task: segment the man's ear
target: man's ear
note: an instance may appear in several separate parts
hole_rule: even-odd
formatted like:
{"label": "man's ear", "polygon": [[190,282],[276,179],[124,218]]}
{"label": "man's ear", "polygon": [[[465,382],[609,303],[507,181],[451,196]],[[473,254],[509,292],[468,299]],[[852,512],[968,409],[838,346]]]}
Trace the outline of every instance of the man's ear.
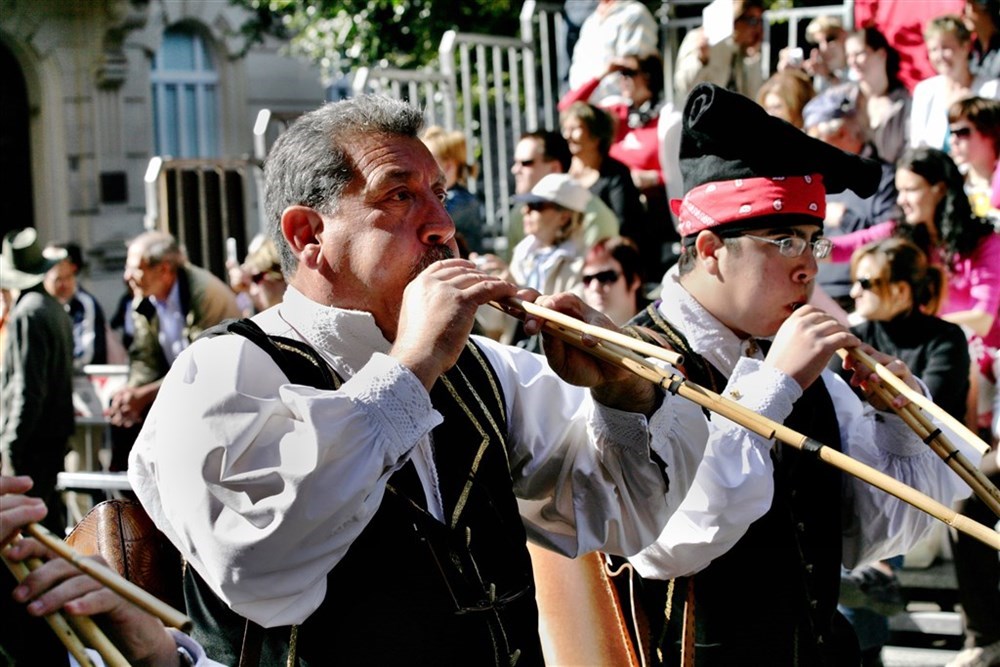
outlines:
{"label": "man's ear", "polygon": [[701,230],[695,240],[695,250],[698,261],[704,264],[710,273],[715,273],[718,268],[718,253],[724,246],[724,241],[716,234],[708,230]]}
{"label": "man's ear", "polygon": [[323,230],[323,220],[319,213],[310,207],[299,205],[287,207],[282,214],[281,221],[282,232],[290,248],[300,262],[311,268],[316,268],[321,251],[319,237]]}

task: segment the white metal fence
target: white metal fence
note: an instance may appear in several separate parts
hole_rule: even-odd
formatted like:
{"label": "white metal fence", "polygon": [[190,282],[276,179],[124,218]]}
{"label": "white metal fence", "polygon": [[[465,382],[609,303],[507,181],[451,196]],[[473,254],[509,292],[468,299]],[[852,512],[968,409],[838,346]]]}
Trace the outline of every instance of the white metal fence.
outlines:
{"label": "white metal fence", "polygon": [[[353,73],[353,93],[379,92],[423,107],[427,122],[450,130],[459,129],[465,133],[468,162],[479,166],[479,177],[469,188],[482,199],[486,216],[484,234],[487,246],[504,243],[513,196],[513,185],[509,168],[516,142],[524,131],[558,128],[557,104],[566,84],[561,79],[568,70],[571,55],[565,45],[568,28],[562,3],[525,0],[520,17],[520,35],[511,37],[449,31],[441,40],[437,65],[421,69],[361,68]],[[764,13],[764,40],[761,59],[767,75],[780,47],[800,45],[805,23],[819,15],[838,15],[847,27],[853,26],[853,0],[838,4],[816,7],[770,10]],[[657,11],[667,85],[663,94],[672,102],[674,59],[685,33],[701,24],[700,9],[708,4],[703,0],[668,0]],[[262,160],[274,136],[288,124],[288,115],[275,115],[263,110],[254,127],[256,159]],[[153,210],[167,210],[166,203],[152,204]],[[252,176],[260,179],[259,169]],[[696,16],[677,16],[694,12]]]}

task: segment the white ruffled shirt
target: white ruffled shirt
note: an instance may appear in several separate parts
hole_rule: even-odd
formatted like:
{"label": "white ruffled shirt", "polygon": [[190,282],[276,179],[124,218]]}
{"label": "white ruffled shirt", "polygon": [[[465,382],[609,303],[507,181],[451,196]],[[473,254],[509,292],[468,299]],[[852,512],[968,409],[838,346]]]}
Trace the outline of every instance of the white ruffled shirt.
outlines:
{"label": "white ruffled shirt", "polygon": [[[686,495],[655,543],[629,559],[639,573],[647,578],[666,579],[696,573],[733,547],[753,522],[765,514],[771,504],[774,489],[771,451],[774,442],[753,434],[714,414],[709,425],[710,435],[703,458]],[[683,333],[692,349],[730,379],[721,394],[781,424],[787,418],[803,390],[790,376],[763,364],[763,353],[753,340],[742,340],[707,311],[681,286],[676,266],[665,275],[658,312]],[[948,505],[971,494],[968,486],[895,415],[877,411],[859,399],[840,376],[827,370],[820,376],[833,399],[842,438],[842,452]],[[844,563],[847,567],[907,552],[937,521],[929,515],[855,477],[845,474],[844,502],[853,505],[843,536]],[[942,424],[937,424],[971,461],[978,462],[981,455]]]}
{"label": "white ruffled shirt", "polygon": [[[238,334],[198,341],[180,355],[165,379],[131,454],[128,479],[153,520],[210,586],[235,611],[266,627],[303,622],[326,597],[326,577],[379,508],[388,478],[408,460],[414,460],[432,513],[442,515],[429,432],[443,420],[417,377],[388,354],[390,348],[370,314],[322,306],[289,287],[283,303],[253,318],[266,332],[306,341],[317,350],[346,382],[335,392],[291,384],[264,351]],[[484,356],[496,372],[505,398],[509,430],[506,436],[513,483],[529,538],[571,557],[595,549],[631,555],[653,541],[682,498],[672,480],[669,494],[647,447],[655,447],[673,475],[695,467],[707,435],[705,420],[695,405],[668,396],[650,419],[594,403],[588,390],[562,382],[540,356],[477,337]]]}

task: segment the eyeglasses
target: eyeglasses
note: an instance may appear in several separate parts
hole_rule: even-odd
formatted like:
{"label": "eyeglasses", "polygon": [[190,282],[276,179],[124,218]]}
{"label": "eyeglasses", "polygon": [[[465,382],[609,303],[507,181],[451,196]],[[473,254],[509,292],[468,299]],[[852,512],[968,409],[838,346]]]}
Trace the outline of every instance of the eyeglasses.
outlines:
{"label": "eyeglasses", "polygon": [[747,234],[742,235],[748,238],[777,246],[782,256],[795,258],[801,256],[807,247],[811,246],[813,255],[817,259],[823,259],[829,256],[833,245],[829,239],[819,238],[811,242],[801,237],[790,236],[779,239],[774,239]]}
{"label": "eyeglasses", "polygon": [[854,283],[861,287],[861,289],[865,291],[869,291],[875,286],[879,285],[881,282],[881,280],[876,278],[860,277],[855,279]]}
{"label": "eyeglasses", "polygon": [[967,138],[972,134],[973,128],[969,126],[961,126],[959,127],[949,127],[949,131],[952,136],[958,138]]}
{"label": "eyeglasses", "polygon": [[613,269],[602,271],[593,274],[586,274],[581,277],[585,286],[589,286],[591,282],[596,281],[602,285],[609,285],[615,283],[621,276],[620,272]]}
{"label": "eyeglasses", "polygon": [[535,158],[527,160],[514,160],[514,164],[523,167],[528,167],[533,166],[536,162]]}

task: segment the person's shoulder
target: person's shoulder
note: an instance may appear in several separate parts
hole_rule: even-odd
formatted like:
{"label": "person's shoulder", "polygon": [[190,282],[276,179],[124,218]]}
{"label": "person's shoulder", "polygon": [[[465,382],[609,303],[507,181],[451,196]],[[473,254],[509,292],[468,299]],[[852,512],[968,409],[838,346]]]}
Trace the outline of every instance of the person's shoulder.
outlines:
{"label": "person's shoulder", "polygon": [[617,13],[633,20],[648,20],[655,23],[655,19],[648,7],[638,0],[619,0],[615,5]]}
{"label": "person's shoulder", "polygon": [[193,300],[208,297],[220,299],[231,300],[235,308],[235,294],[227,283],[211,272],[203,268],[188,263],[184,268],[188,278]]}
{"label": "person's shoulder", "polygon": [[627,178],[631,183],[631,173],[628,167],[620,161],[610,156],[607,156],[602,160],[600,172],[602,175],[612,177],[616,179],[620,179]]}
{"label": "person's shoulder", "polygon": [[61,304],[47,293],[40,289],[23,292],[15,304],[11,312],[11,318],[15,320],[18,316],[27,318],[46,317],[58,312],[65,315],[65,310]]}
{"label": "person's shoulder", "polygon": [[921,99],[938,94],[943,88],[946,82],[946,78],[942,75],[934,75],[916,83],[911,94],[902,86],[891,91],[890,98],[894,99],[906,97],[912,97],[913,100]]}
{"label": "person's shoulder", "polygon": [[919,328],[922,334],[927,336],[928,341],[953,344],[963,349],[967,349],[967,336],[961,326],[933,315],[920,314],[915,317],[914,325]]}

